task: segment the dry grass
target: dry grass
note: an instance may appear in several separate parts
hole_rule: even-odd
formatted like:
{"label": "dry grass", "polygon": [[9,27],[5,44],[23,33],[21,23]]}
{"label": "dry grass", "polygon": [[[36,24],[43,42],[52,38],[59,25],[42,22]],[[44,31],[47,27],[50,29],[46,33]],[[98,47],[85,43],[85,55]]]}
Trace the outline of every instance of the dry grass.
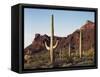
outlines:
{"label": "dry grass", "polygon": [[78,51],[77,51],[73,53],[71,51],[71,55],[69,57],[68,51],[67,51],[64,49],[63,49],[58,52],[59,51],[54,51],[55,53],[55,61],[53,65],[51,63],[50,65],[50,61],[49,52],[47,51],[43,51],[39,53],[32,55],[30,56],[32,57],[30,61],[30,63],[24,63],[24,68],[26,69],[30,69],[45,68],[52,68],[52,66],[59,67],[63,67],[78,66],[84,66],[93,65],[94,63],[94,49],[92,48],[86,51],[82,51],[82,58],[79,58],[79,54]]}

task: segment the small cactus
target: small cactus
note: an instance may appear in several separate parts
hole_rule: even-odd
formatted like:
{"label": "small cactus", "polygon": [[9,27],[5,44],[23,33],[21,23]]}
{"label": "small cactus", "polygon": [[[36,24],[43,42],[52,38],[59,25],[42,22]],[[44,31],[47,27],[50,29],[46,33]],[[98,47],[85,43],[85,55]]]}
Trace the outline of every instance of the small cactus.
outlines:
{"label": "small cactus", "polygon": [[79,49],[79,53],[81,59],[82,53],[82,33],[80,28],[80,38]]}
{"label": "small cactus", "polygon": [[54,61],[53,56],[54,58],[53,53],[53,49],[55,49],[56,48],[58,44],[58,40],[57,40],[55,45],[53,44],[54,42],[53,37],[54,39],[54,18],[52,14],[51,21],[51,32],[50,43],[50,47],[46,45],[48,44],[45,42],[45,45],[46,49],[50,51],[50,60],[53,65],[53,59]]}
{"label": "small cactus", "polygon": [[61,48],[59,54],[60,60],[62,60],[62,52]]}
{"label": "small cactus", "polygon": [[69,58],[70,56],[70,42],[69,45],[69,50],[68,48],[69,54]]}

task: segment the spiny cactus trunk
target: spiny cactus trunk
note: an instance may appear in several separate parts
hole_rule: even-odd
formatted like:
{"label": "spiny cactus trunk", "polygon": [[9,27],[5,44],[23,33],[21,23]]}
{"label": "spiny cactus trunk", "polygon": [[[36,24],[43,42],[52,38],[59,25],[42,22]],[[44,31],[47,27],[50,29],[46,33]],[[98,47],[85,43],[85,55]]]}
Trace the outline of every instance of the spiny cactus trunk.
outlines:
{"label": "spiny cactus trunk", "polygon": [[55,45],[53,44],[54,40],[53,42],[54,34],[54,18],[52,14],[51,21],[51,32],[50,43],[50,47],[48,47],[46,41],[45,44],[46,49],[50,51],[50,61],[53,65],[54,61],[54,57],[53,52],[54,54],[53,49],[55,49],[56,48],[58,44],[58,40],[57,40]]}
{"label": "spiny cactus trunk", "polygon": [[69,58],[70,56],[70,42],[69,44]]}
{"label": "spiny cactus trunk", "polygon": [[82,43],[82,34],[80,29],[80,39],[79,50],[80,59],[81,57],[82,45],[81,47]]}
{"label": "spiny cactus trunk", "polygon": [[61,48],[59,53],[60,61],[62,60],[62,52]]}
{"label": "spiny cactus trunk", "polygon": [[52,17],[51,20],[52,18],[51,23],[51,32],[50,45],[50,52],[51,60],[51,64],[53,61],[53,44],[54,32],[54,24],[53,19],[54,21],[53,16],[52,14]]}

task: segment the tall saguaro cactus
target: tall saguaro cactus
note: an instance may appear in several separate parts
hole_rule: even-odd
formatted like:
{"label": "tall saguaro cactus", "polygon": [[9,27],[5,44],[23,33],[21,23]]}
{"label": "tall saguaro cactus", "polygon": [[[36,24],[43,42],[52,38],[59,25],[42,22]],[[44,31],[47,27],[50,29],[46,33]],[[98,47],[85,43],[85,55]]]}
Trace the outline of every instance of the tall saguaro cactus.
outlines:
{"label": "tall saguaro cactus", "polygon": [[54,51],[53,50],[57,47],[58,43],[58,40],[57,40],[55,45],[53,44],[54,42],[54,16],[52,14],[51,19],[51,30],[50,43],[50,47],[46,45],[48,44],[45,42],[45,45],[46,49],[50,51],[50,60],[53,65],[53,63],[54,59],[53,61],[54,56],[53,53]]}
{"label": "tall saguaro cactus", "polygon": [[82,47],[82,33],[80,28],[80,40],[79,49],[79,53],[81,59],[81,55]]}
{"label": "tall saguaro cactus", "polygon": [[70,42],[69,45],[69,50],[68,48],[69,54],[69,58],[70,56]]}

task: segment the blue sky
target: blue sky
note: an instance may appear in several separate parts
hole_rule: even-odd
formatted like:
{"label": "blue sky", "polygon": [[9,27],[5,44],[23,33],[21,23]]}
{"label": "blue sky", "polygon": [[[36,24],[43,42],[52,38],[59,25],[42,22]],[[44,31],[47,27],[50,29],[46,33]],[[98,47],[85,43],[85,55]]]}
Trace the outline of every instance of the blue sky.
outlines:
{"label": "blue sky", "polygon": [[83,25],[85,24],[87,20],[90,20],[94,22],[94,12],[77,11],[59,10],[43,9],[37,9],[29,8],[25,8],[24,11],[24,47],[26,47],[31,44],[34,39],[36,33],[41,33],[39,34],[43,35],[45,34],[50,35],[50,30],[51,16],[53,13],[54,17],[54,25],[55,35],[57,36],[64,37],[68,37],[66,36],[72,33],[77,29],[78,29]]}

